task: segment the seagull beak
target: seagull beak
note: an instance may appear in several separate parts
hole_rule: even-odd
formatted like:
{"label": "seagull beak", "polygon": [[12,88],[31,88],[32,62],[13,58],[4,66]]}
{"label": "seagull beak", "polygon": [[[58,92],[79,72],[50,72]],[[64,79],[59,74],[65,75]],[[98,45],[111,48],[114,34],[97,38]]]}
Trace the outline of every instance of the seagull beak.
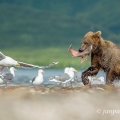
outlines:
{"label": "seagull beak", "polygon": [[101,79],[99,78],[97,79],[101,81]]}
{"label": "seagull beak", "polygon": [[20,66],[19,62],[18,64],[17,62],[16,66]]}
{"label": "seagull beak", "polygon": [[96,76],[95,78],[94,76],[93,80],[97,80]]}
{"label": "seagull beak", "polygon": [[41,72],[44,74],[44,71]]}
{"label": "seagull beak", "polygon": [[74,70],[74,72],[79,72],[76,70]]}

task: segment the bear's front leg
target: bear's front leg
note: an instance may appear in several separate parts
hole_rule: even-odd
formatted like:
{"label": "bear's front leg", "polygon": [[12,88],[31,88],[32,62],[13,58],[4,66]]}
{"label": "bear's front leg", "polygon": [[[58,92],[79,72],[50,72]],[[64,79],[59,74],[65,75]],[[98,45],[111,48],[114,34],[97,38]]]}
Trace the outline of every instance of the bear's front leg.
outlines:
{"label": "bear's front leg", "polygon": [[99,70],[99,68],[91,66],[91,68],[90,66],[87,70],[82,73],[82,81],[84,85],[90,84],[89,83],[88,75],[89,76],[93,76],[97,74]]}

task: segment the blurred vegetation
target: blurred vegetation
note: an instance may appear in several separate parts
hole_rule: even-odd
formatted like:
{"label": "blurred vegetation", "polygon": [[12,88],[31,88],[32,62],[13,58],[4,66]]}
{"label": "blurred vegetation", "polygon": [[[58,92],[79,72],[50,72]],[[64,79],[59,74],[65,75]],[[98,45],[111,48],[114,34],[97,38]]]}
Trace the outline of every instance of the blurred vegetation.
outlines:
{"label": "blurred vegetation", "polygon": [[[15,57],[15,59],[24,61],[44,65],[46,60],[47,64],[55,59],[62,62],[57,66],[66,65],[73,65],[73,63],[70,59],[70,55],[67,51],[68,45],[72,44],[78,49],[80,45],[80,42],[86,32],[90,31],[94,31],[101,30],[103,34],[102,35],[104,39],[109,39],[119,45],[120,33],[119,35],[120,29],[120,9],[119,5],[120,1],[118,0],[111,1],[107,0],[101,1],[95,0],[89,1],[91,0],[65,0],[67,1],[61,0],[0,0],[0,46],[1,50],[11,56]],[[74,59],[76,66],[80,62],[76,62],[77,58]],[[35,56],[42,56],[42,58],[38,58]],[[57,54],[57,59],[55,58]],[[66,53],[66,56],[63,54]],[[31,57],[31,53],[33,57]],[[49,53],[52,52],[52,54]]]}

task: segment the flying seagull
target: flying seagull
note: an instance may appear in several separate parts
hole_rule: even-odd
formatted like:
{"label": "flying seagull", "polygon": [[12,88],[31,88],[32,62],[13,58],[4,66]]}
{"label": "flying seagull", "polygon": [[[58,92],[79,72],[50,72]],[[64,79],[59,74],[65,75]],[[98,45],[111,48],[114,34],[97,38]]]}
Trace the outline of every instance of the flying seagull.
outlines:
{"label": "flying seagull", "polygon": [[31,68],[37,68],[41,69],[53,67],[55,65],[59,63],[57,62],[56,61],[52,63],[47,66],[40,66],[26,63],[14,60],[14,59],[8,56],[5,56],[1,51],[0,53],[0,66],[1,70],[5,67],[14,66],[18,67]]}
{"label": "flying seagull", "polygon": [[0,54],[0,66],[3,67],[16,66],[20,66],[20,64],[16,61],[10,57],[9,56],[5,56],[1,51]]}
{"label": "flying seagull", "polygon": [[42,84],[42,83],[44,79],[43,80],[43,75],[44,71],[41,69],[38,70],[38,75],[31,80],[29,81],[31,82],[35,85],[39,85]]}

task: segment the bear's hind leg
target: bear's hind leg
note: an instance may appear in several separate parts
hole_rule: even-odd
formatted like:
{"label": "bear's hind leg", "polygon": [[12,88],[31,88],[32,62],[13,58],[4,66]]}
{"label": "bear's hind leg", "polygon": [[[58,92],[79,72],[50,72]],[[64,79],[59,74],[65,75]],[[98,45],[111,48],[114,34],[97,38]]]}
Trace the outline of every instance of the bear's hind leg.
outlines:
{"label": "bear's hind leg", "polygon": [[113,84],[113,82],[116,78],[117,80],[117,77],[114,72],[115,71],[112,71],[106,74],[106,84]]}

